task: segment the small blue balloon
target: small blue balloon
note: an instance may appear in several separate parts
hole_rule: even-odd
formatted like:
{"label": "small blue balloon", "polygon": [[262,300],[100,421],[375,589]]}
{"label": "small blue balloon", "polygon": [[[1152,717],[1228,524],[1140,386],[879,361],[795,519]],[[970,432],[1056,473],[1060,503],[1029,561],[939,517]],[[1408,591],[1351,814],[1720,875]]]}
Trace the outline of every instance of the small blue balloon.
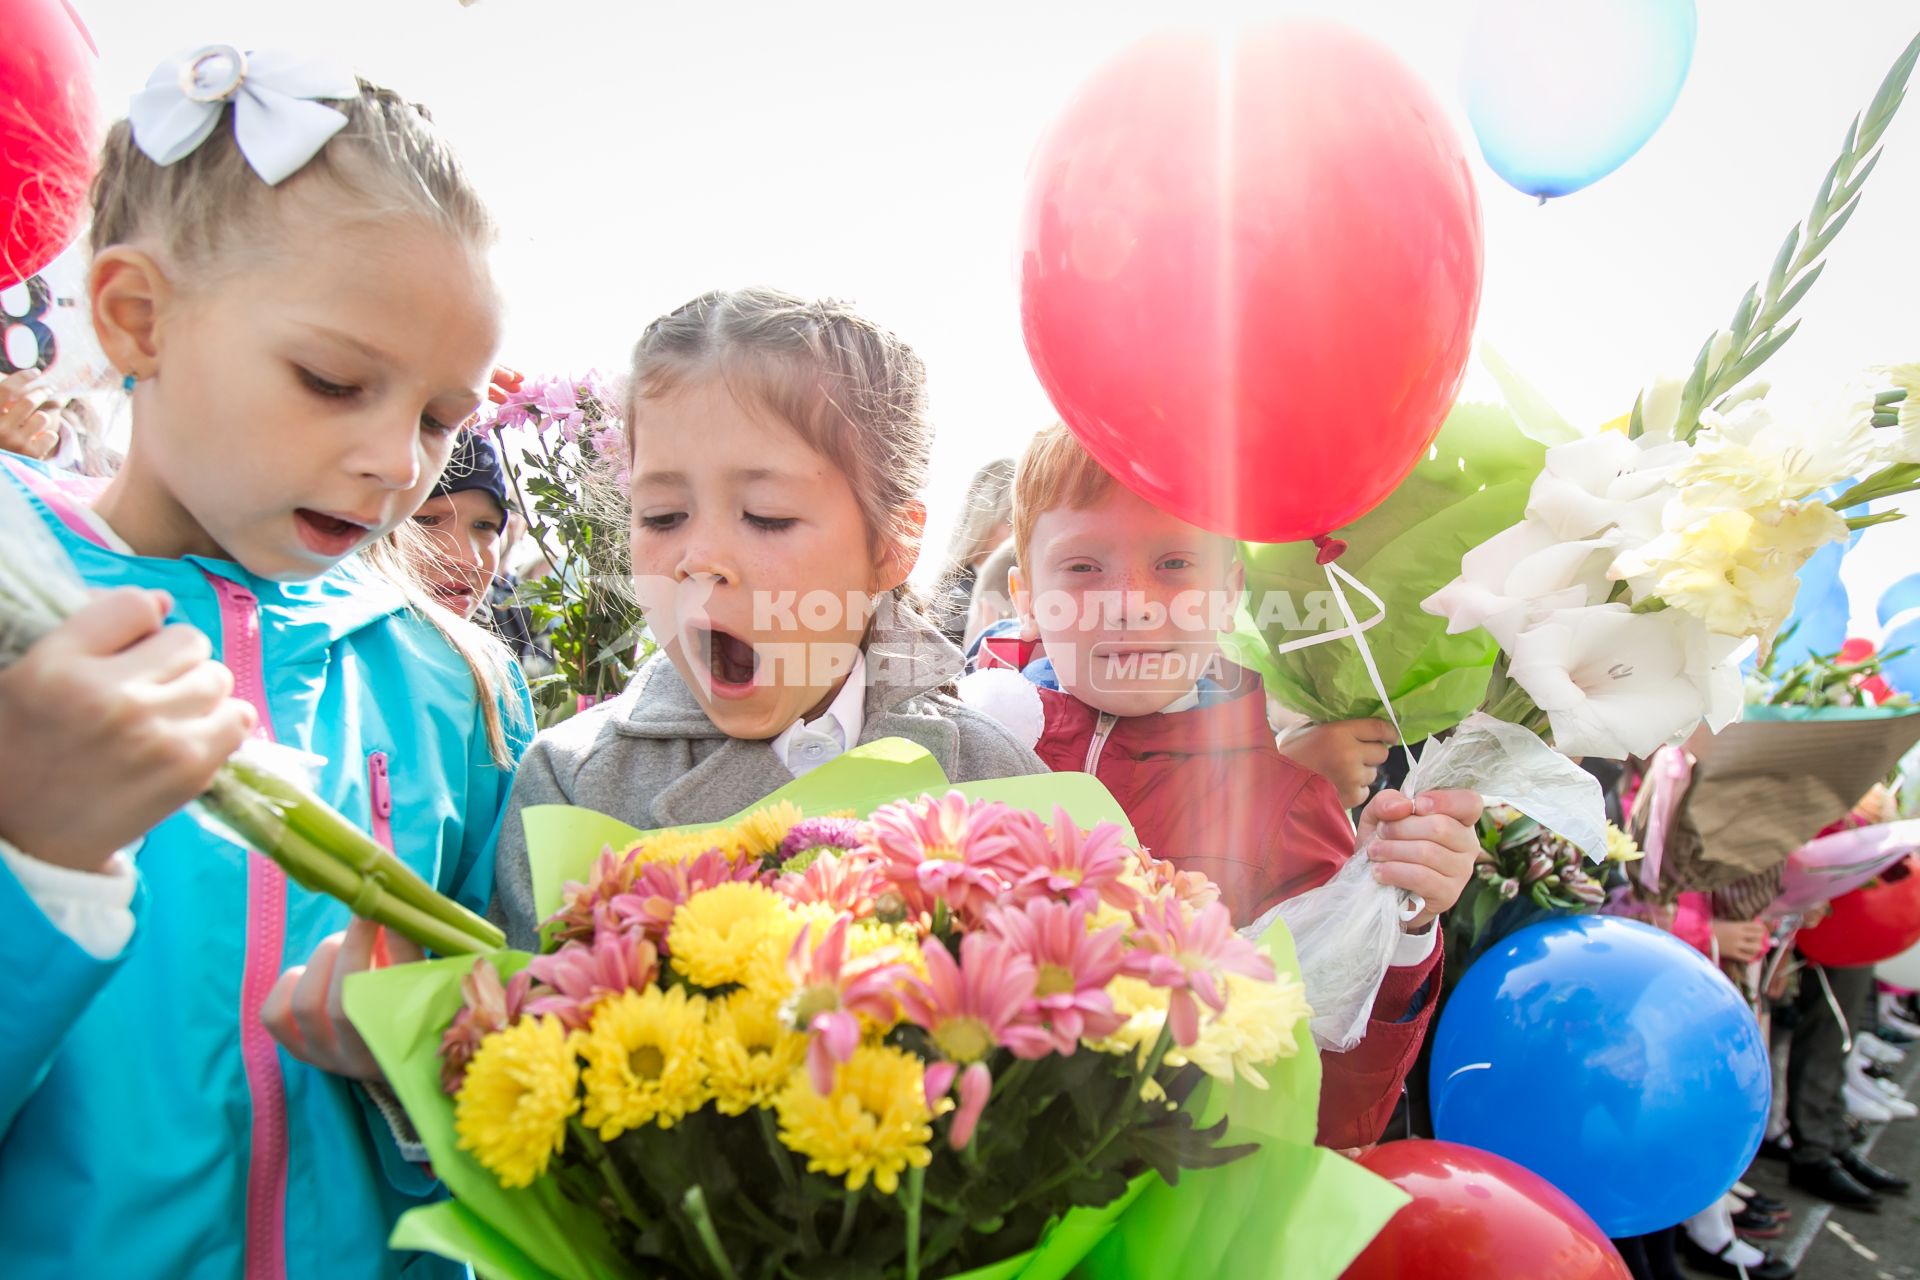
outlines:
{"label": "small blue balloon", "polygon": [[1885,635],[1880,646],[1880,652],[1893,653],[1905,647],[1911,651],[1882,664],[1881,673],[1895,692],[1920,700],[1920,619],[1916,619]]}
{"label": "small blue balloon", "polygon": [[1791,636],[1782,627],[1783,640],[1774,646],[1771,670],[1780,674],[1814,655],[1829,656],[1837,653],[1848,637],[1851,617],[1850,595],[1839,574],[1844,557],[1861,535],[1855,531],[1847,541],[1827,544],[1816,551],[1796,574],[1799,585],[1793,610],[1787,625],[1793,628]]}
{"label": "small blue balloon", "polygon": [[1920,572],[1901,579],[1885,589],[1876,606],[1877,620],[1884,626],[1889,623],[1898,615],[1911,609],[1920,608]]}
{"label": "small blue balloon", "polygon": [[1488,165],[1514,188],[1543,199],[1575,192],[1615,170],[1643,146],[1668,116],[1686,79],[1698,27],[1694,0],[1485,0],[1467,42],[1463,86],[1467,112]]}
{"label": "small blue balloon", "polygon": [[1524,928],[1492,947],[1470,967],[1444,1007],[1433,1046],[1430,1083],[1436,1136],[1503,1155],[1536,1172],[1571,1197],[1612,1238],[1640,1235],[1675,1225],[1710,1206],[1732,1186],[1757,1154],[1769,1112],[1771,1077],[1765,1044],[1754,1015],[1731,983],[1698,952],[1669,934],[1633,921],[1603,915],[1559,918]]}

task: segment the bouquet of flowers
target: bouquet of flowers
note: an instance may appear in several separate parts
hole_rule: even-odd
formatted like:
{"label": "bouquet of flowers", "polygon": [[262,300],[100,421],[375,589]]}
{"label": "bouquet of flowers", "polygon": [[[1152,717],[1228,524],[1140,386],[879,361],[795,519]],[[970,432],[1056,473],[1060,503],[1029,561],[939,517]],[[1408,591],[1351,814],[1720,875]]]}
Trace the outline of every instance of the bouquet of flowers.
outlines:
{"label": "bouquet of flowers", "polygon": [[[1570,755],[1645,756],[1705,723],[1716,732],[1741,714],[1742,686],[1736,654],[1756,641],[1763,656],[1793,608],[1797,572],[1816,549],[1897,512],[1843,518],[1840,512],[1920,485],[1920,438],[1897,429],[1904,389],[1855,395],[1811,410],[1779,410],[1750,378],[1798,327],[1786,318],[1825,268],[1821,256],[1857,207],[1863,183],[1878,159],[1877,143],[1901,102],[1920,49],[1918,37],[1896,62],[1864,116],[1854,122],[1804,224],[1791,230],[1764,282],[1746,291],[1729,326],[1707,340],[1687,377],[1659,380],[1644,390],[1624,424],[1549,448],[1521,521],[1466,554],[1458,577],[1424,603],[1456,633],[1484,627],[1503,652],[1488,694],[1491,714],[1551,732],[1554,743]],[[1872,470],[1829,502],[1817,495]]]}
{"label": "bouquet of flowers", "polygon": [[1830,654],[1813,654],[1784,672],[1776,672],[1772,656],[1760,662],[1746,680],[1746,700],[1750,705],[1824,707],[1882,707],[1904,710],[1912,705],[1908,696],[1894,692],[1882,675],[1884,664],[1904,656],[1910,649],[1903,647],[1881,653],[1868,641],[1850,641],[1840,651]]}
{"label": "bouquet of flowers", "polygon": [[1599,867],[1593,867],[1579,847],[1508,806],[1489,806],[1478,824],[1481,848],[1474,874],[1447,919],[1449,934],[1447,953],[1449,971],[1462,972],[1485,948],[1521,928],[1551,916],[1591,913],[1607,900],[1609,872],[1644,856],[1631,837],[1609,822],[1606,830],[1606,857]]}
{"label": "bouquet of flowers", "polygon": [[[1395,1206],[1330,1152],[1311,1154],[1312,1092],[1287,1085],[1307,1007],[1282,933],[1262,947],[1235,934],[1213,886],[1140,852],[1121,821],[1084,819],[1118,811],[1092,779],[1056,777],[915,792],[850,817],[875,796],[861,781],[891,751],[925,775],[932,758],[892,742],[848,755],[723,827],[640,833],[580,809],[528,811],[536,894],[552,907],[543,954],[371,973],[350,982],[347,1005],[459,1199],[404,1223],[395,1243],[438,1248],[502,1276],[1061,1276],[1125,1218],[1167,1214],[1150,1193],[1237,1160],[1297,1198],[1316,1179],[1343,1179],[1356,1214],[1337,1226],[1301,1222],[1282,1205],[1254,1233],[1310,1274],[1336,1275]],[[855,799],[836,815],[807,817],[798,798]]]}
{"label": "bouquet of flowers", "polygon": [[499,435],[501,459],[532,538],[553,571],[520,584],[512,602],[531,610],[534,630],[551,650],[556,670],[530,682],[545,724],[551,724],[619,692],[653,647],[626,574],[627,545],[625,443],[615,390],[599,373],[591,371],[578,380],[561,374],[524,379],[476,423],[475,429]]}

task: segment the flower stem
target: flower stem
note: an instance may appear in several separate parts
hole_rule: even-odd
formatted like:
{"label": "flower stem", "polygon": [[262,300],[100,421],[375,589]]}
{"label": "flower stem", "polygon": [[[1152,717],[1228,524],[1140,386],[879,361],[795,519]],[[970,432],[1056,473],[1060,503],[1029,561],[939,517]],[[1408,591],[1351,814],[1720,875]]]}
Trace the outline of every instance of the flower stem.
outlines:
{"label": "flower stem", "polygon": [[695,1230],[709,1258],[722,1280],[737,1280],[737,1275],[718,1237],[701,1187],[696,1183],[686,1193],[682,1200],[682,1208],[692,1222]]}
{"label": "flower stem", "polygon": [[1099,1155],[1129,1127],[1140,1105],[1145,1082],[1152,1080],[1173,1043],[1171,1028],[1164,1026],[1147,1061],[1137,1075],[1120,1114],[1102,1137],[1086,1152],[1045,1182],[1022,1193],[1014,1203],[1025,1203],[1050,1191],[1086,1170]]}
{"label": "flower stem", "polygon": [[[441,955],[451,956],[481,953],[498,949],[502,943],[468,928],[461,919],[402,900],[383,871],[367,874],[289,824],[276,804],[242,782],[229,767],[222,769],[201,802],[207,811],[241,837],[250,846],[282,867],[290,878],[308,890],[327,895],[348,905],[355,913],[393,930]],[[446,905],[465,912],[448,899]]]}
{"label": "flower stem", "polygon": [[920,1267],[920,1244],[922,1200],[924,1195],[925,1169],[916,1165],[908,1171],[905,1201],[906,1221],[904,1280],[918,1280]]}
{"label": "flower stem", "polygon": [[493,950],[505,945],[504,934],[490,922],[437,891],[425,879],[304,786],[243,754],[227,762],[210,788],[211,808],[232,811],[233,822],[256,848],[271,857],[288,834],[303,838],[312,848],[362,880],[375,882],[391,897],[477,944],[463,950]]}
{"label": "flower stem", "polygon": [[625,1219],[637,1229],[646,1230],[650,1225],[615,1168],[610,1153],[603,1142],[576,1115],[568,1120],[569,1131],[580,1144],[589,1162],[600,1175],[611,1197]]}
{"label": "flower stem", "polygon": [[831,1250],[831,1255],[837,1257],[842,1256],[851,1241],[852,1232],[862,1192],[851,1192],[844,1198],[842,1217]]}

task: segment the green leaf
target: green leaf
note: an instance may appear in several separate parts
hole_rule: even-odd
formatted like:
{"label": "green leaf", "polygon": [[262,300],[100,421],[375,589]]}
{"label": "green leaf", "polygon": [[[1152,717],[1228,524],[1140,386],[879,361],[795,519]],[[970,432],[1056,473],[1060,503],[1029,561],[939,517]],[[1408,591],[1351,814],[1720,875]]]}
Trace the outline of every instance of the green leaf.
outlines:
{"label": "green leaf", "polygon": [[1784,328],[1775,332],[1739,361],[1729,375],[1717,380],[1725,382],[1730,386],[1736,386],[1754,372],[1775,352],[1791,338],[1799,326],[1800,320],[1795,320]]}
{"label": "green leaf", "polygon": [[1483,342],[1478,349],[1481,361],[1493,378],[1520,428],[1529,438],[1549,447],[1579,439],[1581,433],[1564,419],[1535,387],[1519,374],[1490,343]]}
{"label": "green leaf", "polygon": [[1827,265],[1825,261],[1820,261],[1794,283],[1787,293],[1779,302],[1777,310],[1783,315],[1791,310],[1805,295],[1819,278]]}
{"label": "green leaf", "polygon": [[[1446,620],[1423,612],[1420,602],[1456,577],[1465,552],[1523,518],[1531,485],[1543,466],[1545,449],[1522,432],[1510,411],[1497,406],[1462,403],[1449,414],[1433,447],[1390,497],[1368,515],[1337,533],[1349,546],[1340,564],[1382,597],[1387,619],[1364,634],[1409,742],[1451,726],[1480,704],[1499,648],[1483,630],[1448,636]],[[1258,672],[1280,703],[1320,721],[1380,716],[1383,711],[1354,640],[1344,639],[1276,654],[1277,646],[1332,624],[1326,576],[1310,543],[1244,546],[1249,605],[1224,645],[1231,659]]]}
{"label": "green leaf", "polygon": [[1751,285],[1738,303],[1730,328],[1737,346],[1746,337],[1754,321],[1759,285]]}
{"label": "green leaf", "polygon": [[1799,242],[1800,228],[1797,224],[1789,232],[1778,253],[1768,276],[1765,293],[1768,300],[1777,299],[1780,290],[1784,285],[1794,252]]}
{"label": "green leaf", "polygon": [[1813,258],[1824,253],[1852,217],[1859,204],[1860,196],[1856,194],[1822,229],[1819,233],[1808,245],[1808,257]]}

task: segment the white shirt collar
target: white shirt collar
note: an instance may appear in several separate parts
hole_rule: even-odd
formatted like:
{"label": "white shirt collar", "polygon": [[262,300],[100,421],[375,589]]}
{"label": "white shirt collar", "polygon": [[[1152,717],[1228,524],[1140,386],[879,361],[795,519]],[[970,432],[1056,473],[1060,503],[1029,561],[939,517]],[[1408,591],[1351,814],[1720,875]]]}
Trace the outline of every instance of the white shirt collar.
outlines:
{"label": "white shirt collar", "polygon": [[836,758],[858,742],[864,726],[865,679],[863,654],[857,654],[853,667],[835,698],[823,714],[811,721],[796,721],[769,743],[782,765],[797,778]]}

